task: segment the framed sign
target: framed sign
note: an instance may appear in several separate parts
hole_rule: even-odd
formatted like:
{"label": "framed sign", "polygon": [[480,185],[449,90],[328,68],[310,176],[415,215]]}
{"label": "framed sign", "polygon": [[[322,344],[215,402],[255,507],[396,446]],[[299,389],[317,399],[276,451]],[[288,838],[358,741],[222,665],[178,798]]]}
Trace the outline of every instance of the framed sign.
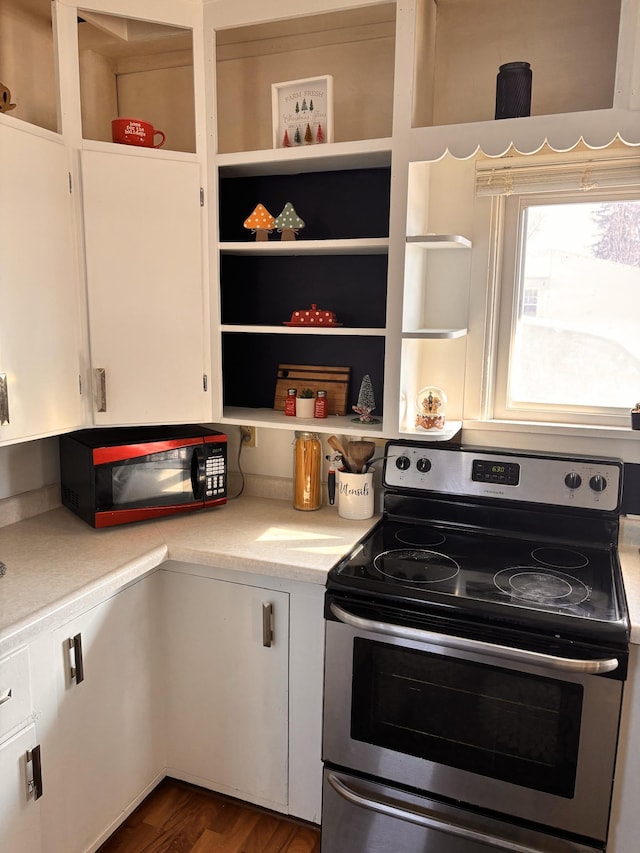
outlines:
{"label": "framed sign", "polygon": [[324,143],[333,141],[333,76],[323,76],[284,82],[272,85],[273,141],[273,148],[294,147]]}

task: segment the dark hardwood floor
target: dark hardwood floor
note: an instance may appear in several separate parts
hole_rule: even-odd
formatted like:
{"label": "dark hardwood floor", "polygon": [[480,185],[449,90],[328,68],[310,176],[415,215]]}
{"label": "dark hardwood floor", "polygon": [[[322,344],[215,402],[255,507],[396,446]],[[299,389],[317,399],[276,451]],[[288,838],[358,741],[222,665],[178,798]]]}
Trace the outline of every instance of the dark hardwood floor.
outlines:
{"label": "dark hardwood floor", "polygon": [[165,778],[109,839],[99,849],[98,853],[320,853],[320,832],[315,826],[279,815],[174,779]]}

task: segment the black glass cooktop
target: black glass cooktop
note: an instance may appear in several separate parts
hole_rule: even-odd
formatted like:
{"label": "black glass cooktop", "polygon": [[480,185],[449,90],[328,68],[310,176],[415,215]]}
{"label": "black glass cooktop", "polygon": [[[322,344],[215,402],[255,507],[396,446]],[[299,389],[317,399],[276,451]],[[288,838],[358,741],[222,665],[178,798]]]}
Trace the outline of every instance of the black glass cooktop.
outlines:
{"label": "black glass cooktop", "polygon": [[421,608],[429,607],[446,611],[467,611],[480,618],[532,627],[542,626],[565,635],[580,624],[579,633],[598,634],[600,625],[607,631],[626,630],[625,610],[616,551],[613,547],[547,542],[532,538],[509,537],[489,532],[457,530],[385,519],[370,535],[358,550],[331,572],[328,586],[384,599],[402,599],[403,606]]}

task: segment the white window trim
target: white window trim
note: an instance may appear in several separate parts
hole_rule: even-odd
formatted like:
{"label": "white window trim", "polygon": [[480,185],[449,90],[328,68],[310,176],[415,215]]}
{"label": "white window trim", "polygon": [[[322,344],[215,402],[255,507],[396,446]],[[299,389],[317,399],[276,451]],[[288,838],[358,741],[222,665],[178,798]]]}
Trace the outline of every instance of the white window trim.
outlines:
{"label": "white window trim", "polygon": [[[502,230],[502,235],[493,235],[494,240],[502,238],[502,256],[495,254],[494,263],[501,267],[493,270],[495,292],[490,300],[494,314],[486,340],[484,362],[487,373],[482,404],[486,417],[485,422],[497,422],[503,430],[507,424],[528,424],[530,430],[538,423],[548,427],[554,425],[564,430],[583,427],[595,429],[597,434],[602,429],[625,430],[629,429],[629,409],[605,410],[595,407],[588,413],[577,411],[577,407],[509,405],[507,400],[509,351],[512,345],[515,319],[516,274],[522,262],[521,254],[522,240],[518,232],[520,215],[524,207],[533,204],[568,203],[579,201],[604,199],[623,200],[631,198],[637,199],[640,189],[640,165],[627,172],[628,160],[621,171],[626,173],[624,188],[617,189],[592,187],[589,192],[527,192],[511,195],[494,193],[493,202],[501,213],[492,217]],[[639,182],[639,187],[631,191],[628,187],[630,176]],[[481,422],[465,420],[465,428]],[[573,175],[579,174],[579,170],[574,168]]]}

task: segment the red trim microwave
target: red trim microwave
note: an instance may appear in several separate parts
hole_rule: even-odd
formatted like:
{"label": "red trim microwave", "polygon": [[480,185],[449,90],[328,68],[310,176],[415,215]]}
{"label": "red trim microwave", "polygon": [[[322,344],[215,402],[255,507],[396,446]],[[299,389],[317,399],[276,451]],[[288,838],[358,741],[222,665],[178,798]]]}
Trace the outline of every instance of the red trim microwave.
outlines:
{"label": "red trim microwave", "polygon": [[60,437],[61,503],[93,527],[102,528],[226,504],[227,456],[227,437],[222,433],[200,425],[101,428],[80,430]]}

